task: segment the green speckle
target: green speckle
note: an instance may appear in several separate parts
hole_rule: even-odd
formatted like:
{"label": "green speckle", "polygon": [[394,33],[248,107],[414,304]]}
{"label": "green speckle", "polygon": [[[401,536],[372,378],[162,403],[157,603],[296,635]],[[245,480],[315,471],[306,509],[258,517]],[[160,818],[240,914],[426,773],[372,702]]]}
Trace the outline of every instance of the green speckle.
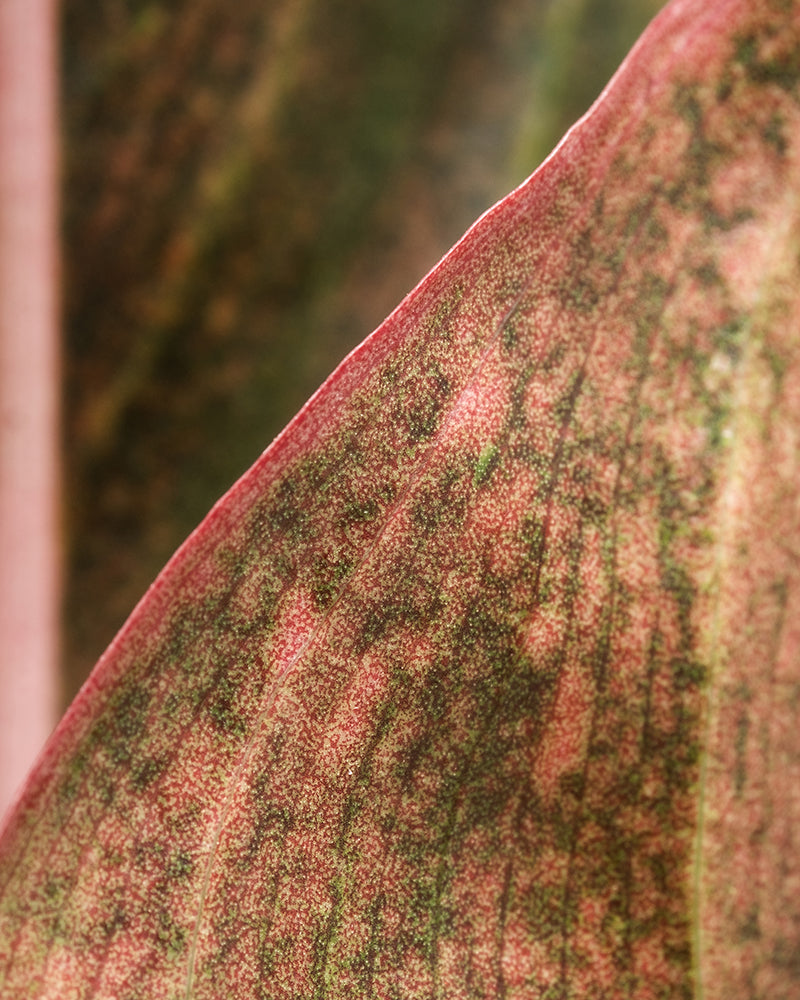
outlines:
{"label": "green speckle", "polygon": [[163,951],[174,957],[180,955],[186,947],[186,930],[176,924],[168,910],[162,908],[158,914],[154,933],[157,942]]}
{"label": "green speckle", "polygon": [[190,854],[185,851],[178,850],[171,857],[168,864],[166,873],[169,878],[173,879],[182,880],[188,878],[192,873],[194,869],[194,862]]}
{"label": "green speckle", "polygon": [[497,445],[489,444],[482,451],[476,463],[474,475],[474,482],[476,486],[481,486],[488,483],[500,460],[500,451]]}
{"label": "green speckle", "polygon": [[345,507],[344,515],[347,522],[352,523],[368,522],[374,520],[378,515],[379,511],[379,507],[377,503],[374,499],[369,499],[362,501],[355,501],[348,503]]}

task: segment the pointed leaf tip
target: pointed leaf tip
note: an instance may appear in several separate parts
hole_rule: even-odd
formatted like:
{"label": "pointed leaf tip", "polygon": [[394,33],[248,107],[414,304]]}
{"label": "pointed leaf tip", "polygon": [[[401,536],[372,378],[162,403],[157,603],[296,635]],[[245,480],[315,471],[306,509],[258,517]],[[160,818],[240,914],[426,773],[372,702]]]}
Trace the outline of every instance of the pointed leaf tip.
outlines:
{"label": "pointed leaf tip", "polygon": [[800,13],[793,3],[679,0],[658,17],[597,105],[534,176],[486,215],[330,380],[175,556],[110,648],[54,737],[0,843],[0,997],[493,997],[792,997],[798,993],[800,774],[800,513],[796,501],[800,456],[800,168]]}

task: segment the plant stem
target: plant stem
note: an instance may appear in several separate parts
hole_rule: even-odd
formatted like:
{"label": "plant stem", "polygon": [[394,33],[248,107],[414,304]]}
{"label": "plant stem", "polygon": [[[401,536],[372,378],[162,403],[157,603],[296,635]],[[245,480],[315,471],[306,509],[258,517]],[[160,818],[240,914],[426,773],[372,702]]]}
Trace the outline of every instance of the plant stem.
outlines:
{"label": "plant stem", "polygon": [[53,726],[57,699],[57,658],[59,609],[57,257],[56,14],[54,0],[4,0],[0,6],[0,814],[8,805]]}

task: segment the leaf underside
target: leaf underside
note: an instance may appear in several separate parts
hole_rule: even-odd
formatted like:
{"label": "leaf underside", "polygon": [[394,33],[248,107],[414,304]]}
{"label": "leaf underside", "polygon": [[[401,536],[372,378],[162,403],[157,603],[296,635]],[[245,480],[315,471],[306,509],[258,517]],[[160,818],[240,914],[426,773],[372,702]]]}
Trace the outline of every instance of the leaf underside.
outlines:
{"label": "leaf underside", "polygon": [[338,371],[178,552],[103,658],[51,742],[0,842],[0,997],[210,998],[796,998],[800,993],[800,512],[796,495],[800,462],[800,11],[793,3],[677,0],[656,19],[600,101],[534,176],[486,215]]}

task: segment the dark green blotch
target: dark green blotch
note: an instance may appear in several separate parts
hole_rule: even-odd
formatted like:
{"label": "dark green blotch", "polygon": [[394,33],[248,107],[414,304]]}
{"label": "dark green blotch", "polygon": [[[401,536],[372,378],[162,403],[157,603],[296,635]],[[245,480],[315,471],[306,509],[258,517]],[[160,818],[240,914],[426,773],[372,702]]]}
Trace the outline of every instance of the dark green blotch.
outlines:
{"label": "dark green blotch", "polygon": [[782,936],[777,936],[775,947],[771,957],[773,965],[779,969],[785,970],[795,983],[800,983],[800,950],[796,937],[792,940],[788,940]]}
{"label": "dark green blotch", "polygon": [[[672,749],[670,757],[664,761],[664,769],[667,791],[673,790],[680,794],[687,792],[695,782],[697,777],[697,766],[701,753],[699,743],[694,739],[686,726],[679,726],[671,742]],[[699,724],[699,720],[695,718],[695,729]]]}
{"label": "dark green blotch", "polygon": [[564,298],[566,304],[585,314],[591,312],[597,305],[600,299],[600,293],[587,274],[581,271],[572,274],[572,280],[568,287],[568,292]]}
{"label": "dark green blotch", "polygon": [[582,799],[585,792],[586,784],[586,774],[584,770],[568,772],[562,775],[559,780],[559,785],[562,795],[568,795],[573,797],[578,800]]}
{"label": "dark green blotch", "polygon": [[248,872],[266,841],[277,847],[283,844],[287,835],[294,825],[294,818],[291,812],[286,806],[277,804],[268,798],[268,778],[261,776],[253,786],[253,796],[257,805],[253,830],[239,862],[239,867]]}
{"label": "dark green blotch", "polygon": [[369,499],[364,501],[353,501],[345,505],[344,514],[344,518],[347,523],[358,523],[372,521],[377,517],[380,511],[378,503],[373,499]]}
{"label": "dark green blotch", "polygon": [[[583,521],[597,526],[601,525],[607,514],[607,504],[594,487],[594,476],[590,466],[580,461],[576,461],[571,469],[569,487],[561,494],[560,499],[564,502],[573,505],[580,513]],[[581,441],[581,447],[586,449],[587,445]]]}
{"label": "dark green blotch", "polygon": [[172,956],[176,956],[182,953],[186,946],[186,930],[176,924],[169,911],[162,907],[158,912],[155,929],[155,938],[158,946]]}
{"label": "dark green blotch", "polygon": [[778,351],[770,344],[763,342],[761,350],[761,355],[767,363],[770,369],[777,391],[776,395],[780,392],[786,372],[789,366],[786,356]]}
{"label": "dark green blotch", "polygon": [[785,122],[781,115],[774,114],[770,119],[763,131],[763,137],[766,142],[773,147],[780,156],[784,156],[788,149],[788,141],[784,132]]}
{"label": "dark green blotch", "polygon": [[91,749],[91,734],[90,740],[80,748],[70,760],[68,764],[67,774],[60,786],[58,792],[59,799],[63,802],[68,803],[74,799],[82,783],[86,771]]}
{"label": "dark green blotch", "polygon": [[677,690],[684,691],[690,688],[698,687],[704,683],[707,675],[706,667],[698,661],[686,658],[674,658],[671,664],[673,677]]}
{"label": "dark green blotch", "polygon": [[695,87],[676,87],[674,102],[676,111],[687,123],[691,131],[684,161],[686,167],[666,191],[668,201],[680,209],[697,213],[702,220],[707,230],[716,229],[728,231],[752,217],[752,212],[746,209],[739,209],[729,217],[725,217],[715,208],[710,197],[709,188],[713,167],[731,154],[728,148],[708,138],[705,133],[703,108]]}
{"label": "dark green blotch", "polygon": [[162,772],[167,762],[162,758],[144,757],[133,765],[131,772],[131,785],[135,791],[144,791],[155,781]]}
{"label": "dark green blotch", "polygon": [[518,340],[518,335],[516,325],[513,319],[509,318],[505,322],[502,327],[502,338],[503,346],[506,351],[512,350],[515,346]]}
{"label": "dark green blotch", "polygon": [[[544,722],[557,690],[560,674],[557,662],[540,660],[535,663],[526,657],[518,654],[515,648],[509,648],[490,676],[488,688],[482,692],[479,686],[476,692],[478,701],[483,703],[493,718],[512,728],[523,719],[533,720],[537,727]],[[503,634],[510,638],[513,634],[510,629]],[[492,751],[487,749],[484,756],[491,755]]]}
{"label": "dark green blotch", "polygon": [[739,927],[739,934],[742,942],[761,940],[762,934],[759,922],[759,915],[757,907],[751,907],[744,916]]}
{"label": "dark green blotch", "polygon": [[[563,886],[546,886],[538,885],[529,892],[523,902],[531,935],[535,940],[544,942],[566,935],[577,919],[577,900],[565,891]],[[555,995],[562,996],[564,992],[560,990]]]}
{"label": "dark green blotch", "polygon": [[656,490],[657,496],[659,520],[669,522],[666,526],[662,525],[660,532],[660,546],[663,552],[671,542],[677,527],[676,523],[683,513],[683,504],[680,494],[680,480],[674,468],[673,464],[666,455],[663,448],[659,444],[654,457],[654,468],[653,484]]}
{"label": "dark green blotch", "polygon": [[127,691],[118,703],[112,716],[112,728],[114,737],[133,739],[144,730],[147,712],[151,697],[150,693],[142,687],[136,686]]}
{"label": "dark green blotch", "polygon": [[558,340],[547,352],[542,359],[540,367],[544,373],[550,373],[559,367],[563,362],[566,355],[567,347],[566,343],[562,340]]}
{"label": "dark green blotch", "polygon": [[737,720],[734,740],[735,758],[734,785],[737,796],[742,794],[745,785],[747,773],[745,759],[745,754],[749,729],[749,718],[743,711]]}
{"label": "dark green blotch", "polygon": [[369,940],[360,952],[352,959],[351,968],[358,978],[361,992],[365,997],[374,995],[373,979],[376,965],[383,950],[382,934],[382,912],[386,904],[386,895],[381,890],[369,904],[366,910],[367,923],[370,929]]}
{"label": "dark green blotch", "polygon": [[505,658],[503,654],[507,655],[514,645],[515,631],[503,616],[505,604],[502,593],[498,595],[501,603],[494,604],[489,594],[485,595],[485,599],[475,603],[468,609],[460,624],[458,638],[459,644],[468,649],[478,647],[490,653],[492,658]]}
{"label": "dark green blotch", "polygon": [[[667,301],[672,293],[672,286],[663,276],[648,269],[643,275],[639,283],[636,308],[637,316],[637,346],[640,351],[649,351],[653,325],[659,322]],[[661,224],[654,221],[655,227]]]}
{"label": "dark green blotch", "polygon": [[745,324],[741,319],[735,319],[717,328],[714,332],[714,349],[723,351],[734,364],[740,360],[742,349],[742,342]]}
{"label": "dark green blotch", "polygon": [[44,894],[47,899],[55,904],[57,900],[60,904],[69,885],[63,878],[53,878],[47,875],[44,887]]}
{"label": "dark green blotch", "polygon": [[[480,828],[493,831],[512,800],[519,794],[520,788],[518,775],[504,773],[493,765],[474,768],[468,785],[462,793],[462,813],[460,825],[465,833]],[[502,763],[502,758],[497,762]]]}
{"label": "dark green blotch", "polygon": [[744,67],[751,81],[760,85],[774,84],[788,92],[794,91],[800,77],[800,46],[795,46],[791,51],[764,59],[759,59],[759,39],[755,32],[738,38],[734,59]]}
{"label": "dark green blotch", "polygon": [[703,286],[709,288],[722,285],[723,283],[721,276],[714,260],[710,259],[700,264],[693,272]]}
{"label": "dark green blotch", "polygon": [[734,210],[730,216],[723,216],[708,200],[703,206],[702,216],[707,229],[716,229],[722,232],[729,232],[741,225],[755,218],[755,212],[748,208],[739,208]]}
{"label": "dark green blotch", "polygon": [[333,454],[329,451],[321,451],[310,456],[301,463],[298,474],[298,479],[308,486],[309,490],[315,494],[326,492],[335,481],[337,472],[341,464],[341,457]]}
{"label": "dark green blotch", "polygon": [[448,468],[440,476],[436,484],[423,487],[412,508],[412,520],[417,527],[427,534],[433,533],[443,525],[458,526],[463,519],[466,510],[467,502],[463,491],[456,491],[456,486],[462,479],[462,471],[456,468]]}
{"label": "dark green blotch", "polygon": [[218,727],[228,735],[240,738],[246,734],[246,725],[242,717],[237,713],[231,709],[230,705],[221,699],[217,699],[210,707],[209,714]]}
{"label": "dark green blotch", "polygon": [[323,1000],[327,991],[325,971],[328,963],[328,954],[336,938],[342,905],[342,890],[338,881],[334,881],[328,885],[333,901],[333,905],[327,917],[318,918],[316,931],[314,935],[310,977],[311,982],[314,986],[313,1000]]}
{"label": "dark green blotch", "polygon": [[553,404],[553,414],[558,423],[564,426],[571,421],[583,383],[583,373],[578,372],[571,379],[569,384]]}
{"label": "dark green blotch", "polygon": [[[434,743],[432,730],[424,729],[420,735],[414,737],[406,747],[395,768],[396,777],[405,788],[409,787],[415,774],[429,759],[430,753]],[[442,716],[447,702],[443,703]]]}
{"label": "dark green blotch", "polygon": [[451,341],[458,304],[463,296],[463,289],[459,284],[453,290],[448,299],[440,301],[435,308],[427,323],[427,333],[440,338],[447,342]]}
{"label": "dark green blotch", "polygon": [[100,927],[105,937],[109,938],[129,926],[130,920],[124,909],[119,905],[114,908],[113,914],[105,920],[101,922]]}
{"label": "dark green blotch", "polygon": [[396,628],[425,626],[439,617],[444,606],[438,594],[427,594],[423,600],[414,599],[408,594],[389,600],[383,604],[369,607],[365,612],[356,646],[359,655],[380,640],[390,630]]}
{"label": "dark green blotch", "polygon": [[[113,705],[107,717],[99,720],[92,733],[92,741],[101,744],[112,764],[119,766],[127,764],[131,761],[137,740],[145,730],[148,707],[152,695],[144,688],[134,684],[131,688],[124,689]],[[96,787],[99,787],[101,772],[94,772],[93,777]]]}
{"label": "dark green blotch", "polygon": [[[689,936],[687,932],[685,941],[679,944],[674,944],[667,940],[664,944],[664,955],[666,959],[670,964],[679,966],[688,970],[691,967],[692,959],[691,947],[687,940]],[[689,1000],[694,996],[694,992],[689,984],[682,984],[681,989],[681,996],[685,997]]]}
{"label": "dark green blotch", "polygon": [[180,608],[175,614],[170,623],[170,629],[165,652],[170,663],[176,664],[187,677],[196,673],[201,661],[201,652],[198,648],[198,640],[208,625],[207,610],[200,604]]}
{"label": "dark green blotch", "polygon": [[694,131],[702,129],[703,115],[702,108],[696,94],[695,87],[690,87],[680,86],[676,88],[675,99],[675,108],[680,115]]}
{"label": "dark green blotch", "polygon": [[695,587],[688,573],[684,567],[669,561],[662,571],[662,582],[666,590],[670,592],[677,606],[679,622],[684,632],[688,635],[690,616],[696,593]]}
{"label": "dark green blotch", "polygon": [[673,870],[671,859],[662,852],[646,855],[646,863],[651,872],[657,887],[661,893],[666,893],[670,886],[670,881],[673,875]]}
{"label": "dark green blotch", "polygon": [[[430,670],[426,676],[425,683],[418,692],[419,704],[428,721],[438,723],[444,718],[448,704],[453,692],[448,684],[452,685],[453,679],[451,672],[440,664]],[[426,740],[434,733],[430,727],[424,730]]]}
{"label": "dark green blotch", "polygon": [[312,578],[311,587],[315,602],[319,610],[324,610],[330,606],[340,591],[343,583],[353,569],[353,563],[350,558],[344,557],[335,562],[331,562],[321,557],[315,557],[312,569]]}
{"label": "dark green blotch", "polygon": [[588,490],[579,495],[578,504],[578,508],[584,522],[599,527],[604,523],[608,513],[608,505],[601,497]]}
{"label": "dark green blotch", "polygon": [[410,440],[415,443],[431,438],[438,428],[441,413],[451,394],[450,380],[442,373],[437,370],[413,399],[405,415],[405,422]]}
{"label": "dark green blotch", "polygon": [[247,725],[241,714],[235,709],[234,702],[239,688],[225,674],[217,679],[212,699],[208,705],[208,713],[217,727],[229,736],[238,738],[245,737],[247,730]]}
{"label": "dark green blotch", "polygon": [[[275,992],[267,989],[276,981],[274,974],[276,967],[290,961],[296,949],[296,943],[293,936],[284,936],[273,938],[265,934],[261,943],[258,948],[258,961],[262,976],[262,981],[259,985],[259,991],[256,995],[258,1000],[277,1000],[284,997],[285,993],[284,989],[279,982]],[[309,995],[298,996],[298,1000],[310,1000]]]}
{"label": "dark green blotch", "polygon": [[172,879],[181,880],[189,878],[194,870],[194,860],[188,852],[182,850],[178,850],[173,854],[168,863],[166,871],[167,877]]}
{"label": "dark green blotch", "polygon": [[297,487],[293,480],[287,478],[282,481],[278,489],[277,494],[269,509],[267,517],[270,525],[276,532],[288,534],[294,542],[303,539],[306,535],[308,518],[306,512],[302,510],[297,493]]}

